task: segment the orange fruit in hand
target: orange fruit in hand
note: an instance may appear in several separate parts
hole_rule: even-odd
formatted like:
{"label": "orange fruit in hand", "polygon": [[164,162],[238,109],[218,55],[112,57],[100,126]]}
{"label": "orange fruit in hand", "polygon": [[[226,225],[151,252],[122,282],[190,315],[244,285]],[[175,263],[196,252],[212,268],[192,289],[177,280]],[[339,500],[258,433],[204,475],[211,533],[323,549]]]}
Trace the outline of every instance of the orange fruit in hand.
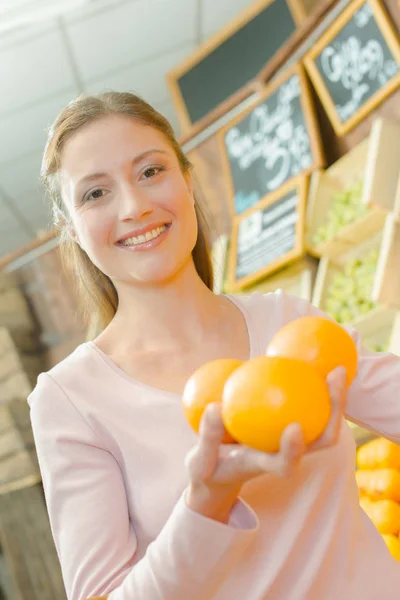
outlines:
{"label": "orange fruit in hand", "polygon": [[335,368],[341,366],[346,367],[347,377],[347,383],[349,387],[357,373],[358,355],[356,345],[350,334],[337,323],[323,317],[310,316],[300,318],[290,322],[278,331],[272,339],[267,350],[267,356],[282,356],[305,361],[317,369],[325,377]]}
{"label": "orange fruit in hand", "polygon": [[[197,434],[198,433],[202,416],[207,404],[214,402],[221,402],[224,386],[229,376],[244,362],[234,359],[218,359],[206,363],[196,370],[188,380],[185,386],[183,394],[183,406],[184,414],[188,422]],[[227,433],[223,439],[223,443],[233,443],[235,440]]]}
{"label": "orange fruit in hand", "polygon": [[235,370],[225,384],[222,403],[222,416],[226,429],[238,442],[261,451],[274,453],[279,450],[281,436],[285,428],[292,423],[299,423],[302,428],[305,443],[309,444],[317,439],[323,432],[329,422],[331,411],[329,391],[326,381],[316,369],[307,363],[290,358],[261,356],[251,359]]}

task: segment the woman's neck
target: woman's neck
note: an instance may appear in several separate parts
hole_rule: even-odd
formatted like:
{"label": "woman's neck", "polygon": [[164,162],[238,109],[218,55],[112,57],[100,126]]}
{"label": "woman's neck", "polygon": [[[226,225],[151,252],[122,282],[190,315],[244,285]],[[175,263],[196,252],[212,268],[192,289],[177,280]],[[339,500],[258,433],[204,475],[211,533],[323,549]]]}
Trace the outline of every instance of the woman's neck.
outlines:
{"label": "woman's neck", "polygon": [[190,263],[184,270],[171,281],[159,285],[141,286],[118,281],[119,306],[114,319],[97,340],[103,348],[117,348],[131,353],[137,350],[141,353],[150,352],[184,352],[186,348],[193,348],[193,344],[200,344],[223,327],[225,322],[229,322],[229,309],[229,301],[214,294],[202,281],[196,271],[194,264]]}

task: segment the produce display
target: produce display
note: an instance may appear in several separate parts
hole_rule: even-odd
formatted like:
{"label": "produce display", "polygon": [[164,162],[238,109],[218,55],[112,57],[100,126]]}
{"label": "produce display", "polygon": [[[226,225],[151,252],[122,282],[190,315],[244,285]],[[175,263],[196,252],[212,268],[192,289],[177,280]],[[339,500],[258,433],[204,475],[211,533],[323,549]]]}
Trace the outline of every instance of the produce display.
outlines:
{"label": "produce display", "polygon": [[358,181],[346,190],[333,194],[331,204],[327,216],[326,222],[317,229],[312,238],[313,245],[317,246],[330,240],[344,227],[354,222],[368,212],[368,206],[361,202],[362,194],[362,181]]}
{"label": "produce display", "polygon": [[392,442],[384,438],[377,438],[365,444],[358,449],[357,454],[357,466],[361,469],[392,468],[400,471],[400,447]]}
{"label": "produce display", "polygon": [[369,350],[375,352],[388,352],[389,350],[389,342],[384,343],[372,343],[364,342],[364,346]]}
{"label": "produce display", "polygon": [[346,263],[342,269],[336,272],[327,290],[327,295],[323,309],[339,323],[348,323],[372,310],[376,305],[371,298],[379,255],[378,249],[371,249],[362,256],[351,259]]}
{"label": "produce display", "polygon": [[325,375],[336,366],[345,366],[347,373],[349,386],[357,368],[357,353],[355,344],[350,335],[337,324],[323,317],[303,317],[284,327],[274,336],[266,356],[260,356],[243,362],[232,360],[218,360],[207,363],[194,372],[187,382],[183,395],[183,411],[188,422],[197,433],[204,409],[211,402],[221,403],[221,414],[226,429],[234,441],[265,452],[278,452],[282,433],[288,425],[295,422],[301,425],[306,445],[310,444],[321,436],[329,421],[331,410],[329,392]]}
{"label": "produce display", "polygon": [[382,535],[392,556],[400,561],[400,446],[384,438],[377,438],[361,446],[357,451],[356,463],[357,463],[356,479],[360,494],[360,505]]}

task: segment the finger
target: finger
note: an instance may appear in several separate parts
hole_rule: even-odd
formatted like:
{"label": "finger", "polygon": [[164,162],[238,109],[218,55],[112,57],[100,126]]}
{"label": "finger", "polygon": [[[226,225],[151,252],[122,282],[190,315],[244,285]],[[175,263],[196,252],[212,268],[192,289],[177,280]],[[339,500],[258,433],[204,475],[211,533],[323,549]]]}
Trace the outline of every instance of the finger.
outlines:
{"label": "finger", "polygon": [[237,449],[232,451],[231,455],[235,460],[235,470],[248,478],[254,476],[267,473],[273,473],[279,475],[289,475],[298,463],[302,455],[305,451],[305,446],[302,431],[300,425],[294,423],[286,427],[282,435],[280,447],[280,451],[276,453],[269,453],[253,450],[243,445]]}
{"label": "finger", "polygon": [[199,441],[197,445],[188,455],[186,461],[186,465],[192,480],[207,480],[213,473],[219,460],[219,449],[225,434],[225,429],[221,415],[221,406],[217,403],[211,403],[206,407],[200,424],[199,435]]}
{"label": "finger", "polygon": [[281,466],[281,475],[290,475],[296,467],[306,450],[302,428],[299,423],[293,423],[286,427],[282,435],[280,444]]}
{"label": "finger", "polygon": [[347,399],[346,368],[342,367],[338,367],[329,373],[327,379],[327,383],[329,388],[331,404],[331,416],[328,424],[320,438],[308,447],[308,451],[312,451],[326,448],[335,444],[339,436],[340,430],[342,423],[342,418],[346,407]]}

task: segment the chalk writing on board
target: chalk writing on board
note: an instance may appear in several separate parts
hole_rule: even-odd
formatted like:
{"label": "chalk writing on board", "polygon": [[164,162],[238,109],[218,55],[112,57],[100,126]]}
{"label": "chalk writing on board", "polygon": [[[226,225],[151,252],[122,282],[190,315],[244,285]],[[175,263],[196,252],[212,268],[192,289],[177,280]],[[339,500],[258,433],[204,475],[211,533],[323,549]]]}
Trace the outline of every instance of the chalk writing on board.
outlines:
{"label": "chalk writing on board", "polygon": [[240,212],[243,197],[248,198],[256,192],[259,198],[278,188],[288,179],[311,167],[313,160],[310,141],[300,99],[300,81],[298,75],[293,75],[262,103],[252,110],[250,114],[225,134],[225,146],[228,154],[234,186],[236,211]]}
{"label": "chalk writing on board", "polygon": [[298,218],[297,208],[298,204],[297,190],[293,190],[276,202],[243,218],[239,225],[238,236],[236,277],[241,278],[257,272],[295,248],[296,242],[296,225]]}
{"label": "chalk writing on board", "polygon": [[319,61],[323,77],[332,84],[337,84],[348,92],[344,95],[340,94],[340,100],[335,98],[335,105],[339,118],[343,122],[350,118],[371,95],[384,86],[399,71],[399,66],[393,57],[379,28],[376,23],[371,6],[367,2],[354,14],[352,19],[335,38],[321,53]]}

